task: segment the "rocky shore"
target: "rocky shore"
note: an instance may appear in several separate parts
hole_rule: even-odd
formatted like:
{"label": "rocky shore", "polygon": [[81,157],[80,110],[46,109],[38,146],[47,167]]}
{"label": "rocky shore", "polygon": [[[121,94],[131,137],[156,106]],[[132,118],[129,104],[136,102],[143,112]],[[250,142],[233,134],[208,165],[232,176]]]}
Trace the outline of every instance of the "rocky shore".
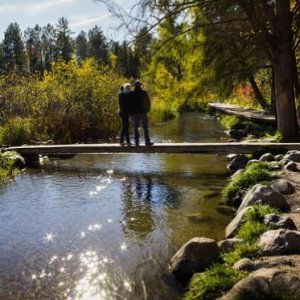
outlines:
{"label": "rocky shore", "polygon": [[[181,283],[189,289],[184,299],[220,299],[224,300],[243,299],[256,299],[289,300],[300,299],[300,232],[296,229],[300,229],[300,151],[290,151],[283,155],[274,156],[270,153],[266,153],[257,159],[250,159],[242,155],[228,155],[229,161],[228,169],[233,171],[232,180],[244,180],[249,177],[243,177],[252,167],[255,180],[249,187],[237,189],[227,202],[236,207],[236,214],[225,230],[225,239],[221,241],[216,241],[208,237],[195,237],[182,246],[170,260],[170,270]],[[263,175],[264,169],[268,170],[270,177],[269,181]]]}

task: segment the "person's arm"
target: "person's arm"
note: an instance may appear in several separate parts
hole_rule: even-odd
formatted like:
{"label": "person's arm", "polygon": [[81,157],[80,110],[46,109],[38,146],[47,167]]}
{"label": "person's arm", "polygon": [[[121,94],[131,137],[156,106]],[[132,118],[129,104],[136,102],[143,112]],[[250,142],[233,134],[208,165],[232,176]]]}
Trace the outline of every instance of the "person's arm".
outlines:
{"label": "person's arm", "polygon": [[145,95],[144,93],[144,102],[145,108],[147,113],[150,112],[151,108],[151,101],[149,96],[147,92],[145,91],[144,90]]}

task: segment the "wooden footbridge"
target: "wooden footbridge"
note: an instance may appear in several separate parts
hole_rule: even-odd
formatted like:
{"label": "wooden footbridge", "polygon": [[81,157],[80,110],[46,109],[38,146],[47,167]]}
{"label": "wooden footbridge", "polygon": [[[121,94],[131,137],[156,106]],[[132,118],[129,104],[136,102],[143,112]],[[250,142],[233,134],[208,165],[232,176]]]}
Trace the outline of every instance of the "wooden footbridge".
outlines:
{"label": "wooden footbridge", "polygon": [[276,120],[275,116],[271,114],[267,114],[263,111],[253,110],[255,109],[246,108],[230,104],[218,103],[208,103],[209,107],[211,111],[215,111],[227,114],[236,116],[242,119],[243,119],[257,123],[274,125],[276,124]]}
{"label": "wooden footbridge", "polygon": [[11,147],[4,149],[7,151],[16,151],[25,158],[32,159],[40,155],[57,156],[65,157],[80,154],[93,154],[116,153],[172,153],[195,154],[205,154],[209,153],[214,154],[216,153],[223,154],[235,153],[240,154],[251,154],[264,151],[264,152],[283,153],[289,150],[300,150],[300,143],[260,143],[238,142],[228,142],[226,143],[158,143],[151,146],[121,146],[118,144],[78,144],[56,145],[27,145],[16,147]]}

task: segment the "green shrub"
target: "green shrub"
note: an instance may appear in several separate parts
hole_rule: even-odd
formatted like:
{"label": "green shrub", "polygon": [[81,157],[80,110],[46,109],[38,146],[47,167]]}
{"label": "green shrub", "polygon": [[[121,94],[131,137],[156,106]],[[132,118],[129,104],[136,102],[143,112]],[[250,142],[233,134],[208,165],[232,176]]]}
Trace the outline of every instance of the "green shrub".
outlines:
{"label": "green shrub", "polygon": [[260,222],[263,223],[264,219],[264,217],[268,214],[277,214],[278,212],[278,210],[268,205],[261,205],[255,204],[257,205],[254,205],[247,211],[245,215],[245,219],[248,221],[256,222]]}
{"label": "green shrub", "polygon": [[222,255],[223,261],[224,259],[225,264],[231,266],[239,260],[243,258],[254,258],[259,256],[260,254],[260,248],[255,244],[257,243],[253,242],[244,241],[242,242],[237,244],[232,252],[226,253]]}
{"label": "green shrub", "polygon": [[272,173],[271,175],[269,164],[262,162],[257,162],[259,163],[254,163],[249,166],[244,172],[237,175],[233,177],[231,181],[228,185],[223,191],[223,196],[228,203],[235,195],[239,191],[248,189],[258,183],[269,184],[272,179]]}
{"label": "green shrub", "polygon": [[242,279],[244,275],[240,272],[236,271],[229,267],[223,264],[218,264],[213,266],[204,272],[199,274],[194,275],[189,285],[189,290],[185,296],[185,300],[195,300],[193,299],[202,300],[214,300],[221,296],[225,292],[231,289],[238,281]]}
{"label": "green shrub", "polygon": [[246,221],[241,227],[238,233],[238,237],[244,239],[242,240],[251,241],[256,241],[260,236],[262,234],[270,228],[269,226],[263,223],[250,221]]}
{"label": "green shrub", "polygon": [[34,129],[33,124],[31,119],[27,118],[21,118],[17,117],[8,121],[1,129],[0,134],[1,139],[1,143],[6,145],[17,146],[25,144],[30,142],[30,140],[34,139]]}
{"label": "green shrub", "polygon": [[3,181],[15,176],[19,174],[20,172],[20,170],[19,169],[15,167],[15,160],[18,155],[16,152],[3,152],[5,153],[0,153],[0,181]]}

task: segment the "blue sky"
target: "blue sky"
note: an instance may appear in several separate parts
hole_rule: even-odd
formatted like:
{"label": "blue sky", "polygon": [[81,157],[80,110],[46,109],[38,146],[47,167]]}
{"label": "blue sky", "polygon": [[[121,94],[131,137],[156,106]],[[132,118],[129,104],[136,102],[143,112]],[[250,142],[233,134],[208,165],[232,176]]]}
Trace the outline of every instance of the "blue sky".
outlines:
{"label": "blue sky", "polygon": [[[126,39],[125,32],[115,30],[117,22],[108,12],[105,6],[92,0],[0,0],[0,39],[4,37],[4,32],[11,22],[17,22],[23,31],[28,27],[32,27],[36,24],[43,26],[49,23],[55,25],[60,17],[66,17],[69,22],[69,26],[74,33],[73,36],[75,36],[82,30],[87,31],[96,25],[100,26],[107,37],[116,40]],[[116,0],[116,2],[126,10],[136,3],[136,0]]]}

